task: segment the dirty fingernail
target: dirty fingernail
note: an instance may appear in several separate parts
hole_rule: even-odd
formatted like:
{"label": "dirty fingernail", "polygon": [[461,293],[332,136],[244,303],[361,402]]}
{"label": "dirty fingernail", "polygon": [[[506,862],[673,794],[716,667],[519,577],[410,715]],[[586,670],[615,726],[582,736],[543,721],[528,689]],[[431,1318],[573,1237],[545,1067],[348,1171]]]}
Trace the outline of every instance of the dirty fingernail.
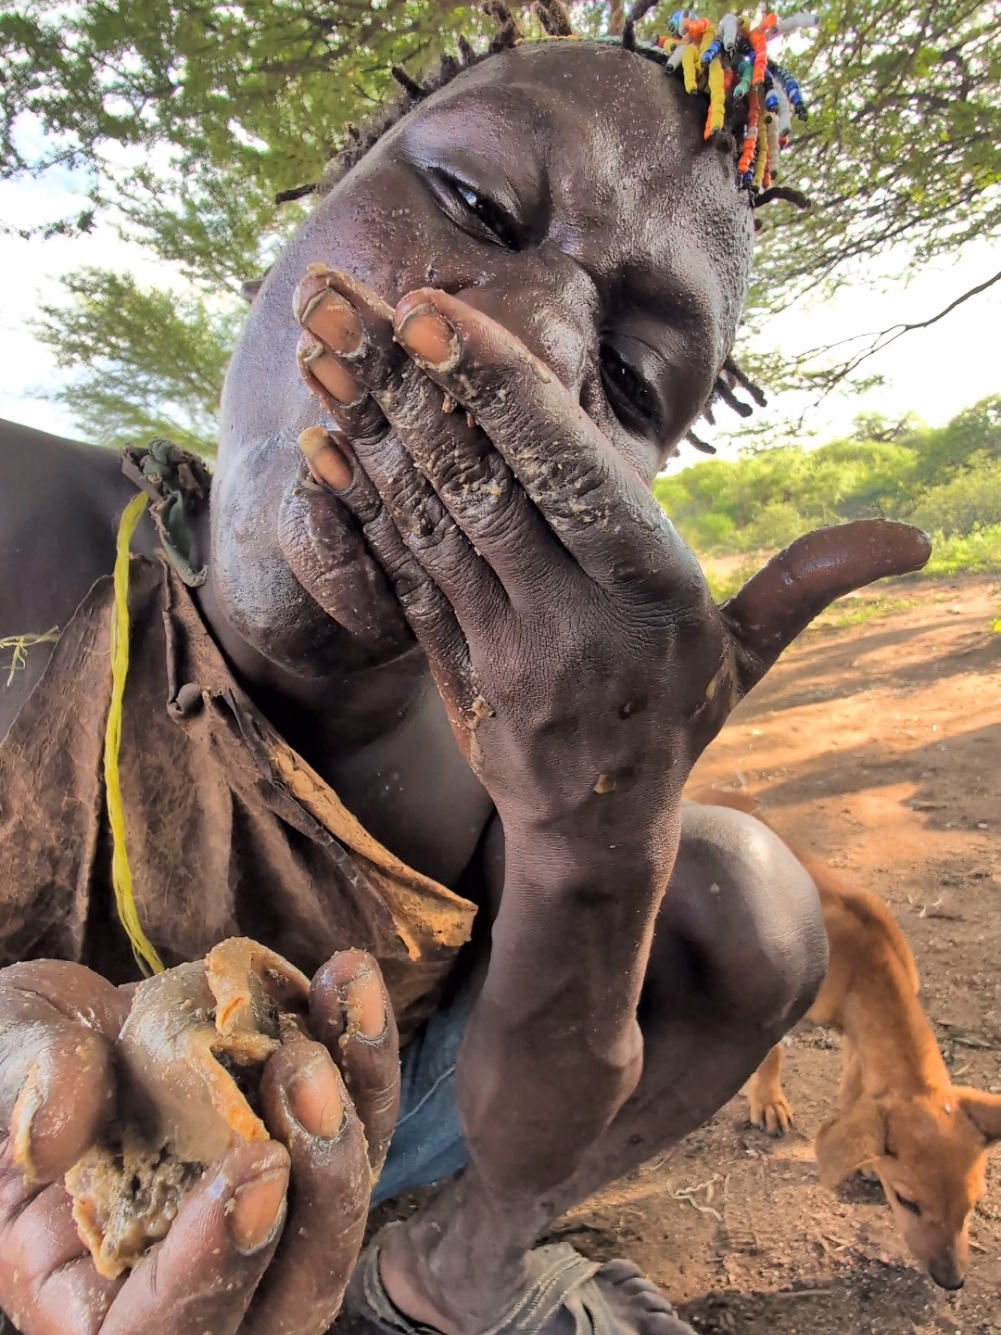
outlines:
{"label": "dirty fingernail", "polygon": [[10,1138],[14,1162],[29,1182],[36,1177],[37,1168],[32,1155],[32,1130],[34,1119],[43,1102],[39,1084],[38,1070],[36,1065],[32,1070],[15,1103],[10,1120]]}
{"label": "dirty fingernail", "polygon": [[311,375],[340,403],[350,406],[360,401],[366,393],[364,388],[338,361],[333,355],[321,347],[314,350],[303,359],[303,363]]}
{"label": "dirty fingernail", "polygon": [[324,482],[335,490],[344,490],[349,486],[353,475],[352,468],[328,432],[323,427],[311,427],[303,431],[298,438],[298,445],[306,459],[311,473],[316,480]]}
{"label": "dirty fingernail", "polygon": [[301,316],[301,323],[335,352],[344,355],[352,355],[361,350],[366,340],[365,330],[357,313],[350,304],[337,294],[326,291],[314,298],[306,307]]}
{"label": "dirty fingernail", "polygon": [[309,1134],[324,1138],[335,1137],[343,1122],[344,1111],[340,1079],[330,1058],[325,1055],[318,1057],[297,1075],[289,1091],[289,1102],[294,1116]]}
{"label": "dirty fingernail", "polygon": [[360,1033],[364,1039],[379,1039],[386,1030],[386,1003],[379,977],[367,956],[361,955],[355,957],[355,952],[345,952],[338,961],[338,995],[347,1015],[347,1034]]}
{"label": "dirty fingernail", "polygon": [[408,313],[400,325],[397,334],[399,341],[409,350],[425,361],[439,369],[447,369],[457,361],[460,351],[460,342],[454,329],[437,310],[429,306],[421,306]]}
{"label": "dirty fingernail", "polygon": [[283,1174],[272,1174],[266,1177],[254,1180],[242,1186],[234,1193],[228,1213],[230,1230],[237,1245],[243,1252],[253,1252],[262,1246],[270,1239],[278,1225],[283,1209],[288,1178]]}

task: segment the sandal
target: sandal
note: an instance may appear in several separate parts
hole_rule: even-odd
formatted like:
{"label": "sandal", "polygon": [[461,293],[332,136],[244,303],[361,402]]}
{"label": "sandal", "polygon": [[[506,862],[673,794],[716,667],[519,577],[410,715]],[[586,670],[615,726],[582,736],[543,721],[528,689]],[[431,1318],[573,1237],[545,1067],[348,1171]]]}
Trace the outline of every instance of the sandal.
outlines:
{"label": "sandal", "polygon": [[[619,1335],[620,1327],[593,1277],[602,1268],[600,1263],[588,1260],[566,1243],[537,1247],[527,1258],[528,1283],[501,1318],[481,1335],[528,1335],[541,1329],[561,1307],[574,1318],[574,1335]],[[389,1229],[402,1226],[398,1222],[388,1225],[376,1235],[358,1263],[345,1296],[344,1310],[354,1316],[360,1317],[388,1335],[440,1335],[440,1331],[409,1318],[394,1305],[386,1292],[381,1278],[379,1262],[382,1241]]]}

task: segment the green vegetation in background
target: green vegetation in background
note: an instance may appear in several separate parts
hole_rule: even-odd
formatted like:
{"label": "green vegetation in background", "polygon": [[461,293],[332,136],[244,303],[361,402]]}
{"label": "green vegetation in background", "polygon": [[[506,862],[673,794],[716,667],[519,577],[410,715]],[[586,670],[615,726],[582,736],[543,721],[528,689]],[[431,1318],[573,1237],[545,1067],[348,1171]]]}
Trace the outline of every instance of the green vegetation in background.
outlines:
{"label": "green vegetation in background", "polygon": [[925,573],[932,575],[1001,572],[1001,396],[990,397],[961,413],[943,428],[928,428],[905,422],[893,428],[875,418],[861,421],[856,437],[807,451],[794,445],[747,452],[734,459],[700,462],[675,475],[656,480],[657,498],[705,565],[717,597],[732,593],[760,563],[760,553],[778,550],[802,534],[822,525],[862,518],[887,517],[915,523],[933,535],[933,555]]}

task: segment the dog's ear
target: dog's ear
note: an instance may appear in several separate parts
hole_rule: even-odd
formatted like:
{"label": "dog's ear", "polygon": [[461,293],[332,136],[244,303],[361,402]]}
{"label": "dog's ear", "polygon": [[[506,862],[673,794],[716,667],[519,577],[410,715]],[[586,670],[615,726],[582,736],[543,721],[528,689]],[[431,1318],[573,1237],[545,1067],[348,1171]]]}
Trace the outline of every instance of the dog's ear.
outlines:
{"label": "dog's ear", "polygon": [[970,1119],[991,1145],[1001,1139],[1001,1096],[983,1092],[970,1088],[957,1088],[955,1092],[964,1111]]}
{"label": "dog's ear", "polygon": [[818,1134],[815,1147],[819,1178],[824,1187],[835,1188],[857,1171],[872,1164],[886,1154],[886,1124],[883,1112],[875,1100],[865,1097],[858,1100],[847,1113],[840,1114],[826,1123]]}

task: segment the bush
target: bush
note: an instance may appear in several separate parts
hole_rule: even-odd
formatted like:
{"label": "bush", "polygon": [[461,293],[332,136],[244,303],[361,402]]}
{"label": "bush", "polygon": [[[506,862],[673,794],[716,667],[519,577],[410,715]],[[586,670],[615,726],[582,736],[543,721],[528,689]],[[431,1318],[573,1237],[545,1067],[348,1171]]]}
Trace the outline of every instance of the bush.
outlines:
{"label": "bush", "polygon": [[910,520],[927,530],[950,536],[971,534],[980,529],[988,529],[1001,523],[1001,461],[985,460],[959,474],[950,481],[928,489],[910,512]]}
{"label": "bush", "polygon": [[916,523],[934,536],[935,546],[928,574],[982,573],[1001,569],[1001,396],[994,396],[964,411],[945,427],[932,429],[906,424],[889,439],[852,439],[837,441],[812,451],[789,446],[746,453],[731,461],[711,459],[655,483],[655,495],[704,564],[716,594],[732,592],[739,584],[738,573],[753,567],[725,559],[778,550],[803,533],[822,525],[869,517],[899,518]]}

